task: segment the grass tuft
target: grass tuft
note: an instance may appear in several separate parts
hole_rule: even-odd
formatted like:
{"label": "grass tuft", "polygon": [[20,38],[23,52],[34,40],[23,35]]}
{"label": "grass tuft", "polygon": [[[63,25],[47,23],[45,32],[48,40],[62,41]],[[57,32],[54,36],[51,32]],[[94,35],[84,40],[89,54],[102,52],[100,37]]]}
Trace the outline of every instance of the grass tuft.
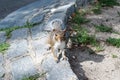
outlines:
{"label": "grass tuft", "polygon": [[80,28],[79,26],[75,26],[73,27],[74,29],[77,33],[73,38],[72,36],[72,42],[75,43],[86,45],[90,45],[89,44],[94,46],[98,45],[98,43],[95,37],[96,36],[90,36],[85,28]]}
{"label": "grass tuft", "polygon": [[102,13],[101,6],[98,4],[96,4],[92,9],[93,13],[96,14],[101,14]]}
{"label": "grass tuft", "polygon": [[72,22],[78,24],[78,25],[83,24],[88,22],[90,21],[83,16],[85,15],[81,13],[81,14],[78,12],[76,12],[74,18],[73,16]]}
{"label": "grass tuft", "polygon": [[95,25],[96,30],[102,32],[113,32],[113,29],[110,27],[106,26],[102,24],[100,25]]}
{"label": "grass tuft", "polygon": [[100,5],[104,7],[104,6],[113,7],[114,5],[118,5],[120,4],[116,1],[118,0],[98,0],[100,4]]}
{"label": "grass tuft", "polygon": [[34,75],[29,77],[25,77],[21,80],[37,80],[39,78],[39,74]]}
{"label": "grass tuft", "polygon": [[16,26],[8,28],[0,29],[0,31],[5,31],[6,33],[7,38],[9,39],[11,36],[11,32],[17,29],[24,28],[32,28],[34,24],[28,23],[28,22],[23,26]]}
{"label": "grass tuft", "polygon": [[44,77],[46,73],[45,71],[44,73],[40,74],[36,74],[32,76],[26,77],[25,77],[21,80],[36,80],[41,77]]}
{"label": "grass tuft", "polygon": [[104,48],[103,47],[99,45],[100,46],[96,46],[96,48],[95,52],[99,52],[104,51]]}
{"label": "grass tuft", "polygon": [[109,37],[111,38],[109,38],[105,41],[110,44],[119,48],[120,46],[120,37],[119,39],[113,38]]}
{"label": "grass tuft", "polygon": [[4,52],[8,49],[10,45],[7,43],[1,43],[0,46],[0,52],[4,54]]}
{"label": "grass tuft", "polygon": [[113,54],[112,53],[112,58],[118,58],[118,56]]}

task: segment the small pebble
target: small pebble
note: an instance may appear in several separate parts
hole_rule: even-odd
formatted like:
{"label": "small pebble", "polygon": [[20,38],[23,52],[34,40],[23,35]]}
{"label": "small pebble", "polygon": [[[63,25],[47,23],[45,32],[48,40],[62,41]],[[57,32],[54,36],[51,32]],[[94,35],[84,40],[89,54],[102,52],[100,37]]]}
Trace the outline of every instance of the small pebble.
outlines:
{"label": "small pebble", "polygon": [[74,59],[77,57],[73,56],[71,57]]}

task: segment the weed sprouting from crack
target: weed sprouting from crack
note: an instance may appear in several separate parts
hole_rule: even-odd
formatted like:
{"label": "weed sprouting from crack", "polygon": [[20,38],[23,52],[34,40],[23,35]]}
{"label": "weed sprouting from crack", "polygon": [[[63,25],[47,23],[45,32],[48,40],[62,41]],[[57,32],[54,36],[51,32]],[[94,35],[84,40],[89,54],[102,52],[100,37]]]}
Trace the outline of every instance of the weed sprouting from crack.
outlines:
{"label": "weed sprouting from crack", "polygon": [[37,79],[45,76],[46,72],[45,72],[41,74],[36,74],[32,76],[27,77],[23,77],[23,79],[21,80],[37,80]]}
{"label": "weed sprouting from crack", "polygon": [[6,50],[10,47],[10,44],[6,43],[1,43],[0,46],[0,52],[4,54]]}
{"label": "weed sprouting from crack", "polygon": [[114,54],[112,54],[112,58],[118,58],[118,56]]}
{"label": "weed sprouting from crack", "polygon": [[26,23],[24,26],[16,26],[7,28],[1,29],[0,30],[1,31],[5,31],[6,33],[7,38],[8,40],[11,36],[11,32],[18,29],[25,28],[30,28],[34,27],[35,24],[34,24],[27,22]]}
{"label": "weed sprouting from crack", "polygon": [[118,49],[120,46],[120,38],[117,38],[119,39],[109,37],[106,41],[108,43],[112,45],[117,47]]}

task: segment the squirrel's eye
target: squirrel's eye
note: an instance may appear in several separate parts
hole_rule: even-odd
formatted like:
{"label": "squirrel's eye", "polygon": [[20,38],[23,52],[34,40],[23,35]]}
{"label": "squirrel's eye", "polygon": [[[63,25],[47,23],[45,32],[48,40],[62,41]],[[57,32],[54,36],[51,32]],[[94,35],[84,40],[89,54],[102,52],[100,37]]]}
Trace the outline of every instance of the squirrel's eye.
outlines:
{"label": "squirrel's eye", "polygon": [[54,35],[57,36],[57,34]]}
{"label": "squirrel's eye", "polygon": [[62,35],[65,37],[66,35],[67,34]]}

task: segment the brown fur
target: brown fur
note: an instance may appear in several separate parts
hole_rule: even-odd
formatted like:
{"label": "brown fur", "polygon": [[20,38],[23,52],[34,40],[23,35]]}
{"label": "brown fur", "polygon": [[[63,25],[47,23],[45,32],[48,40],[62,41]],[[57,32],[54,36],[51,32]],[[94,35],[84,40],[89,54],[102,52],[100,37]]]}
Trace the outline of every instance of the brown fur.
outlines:
{"label": "brown fur", "polygon": [[53,30],[50,34],[48,38],[47,43],[50,44],[51,47],[54,46],[55,42],[60,41],[65,41],[65,32],[67,31],[63,30],[59,31],[60,30]]}
{"label": "brown fur", "polygon": [[[54,28],[52,32],[51,30],[51,32],[47,41],[47,42],[50,46],[52,52],[55,60],[58,61],[58,57],[56,56],[54,47],[55,43],[60,42],[65,42],[65,34],[66,30],[56,30]],[[65,57],[65,55],[62,56]]]}

